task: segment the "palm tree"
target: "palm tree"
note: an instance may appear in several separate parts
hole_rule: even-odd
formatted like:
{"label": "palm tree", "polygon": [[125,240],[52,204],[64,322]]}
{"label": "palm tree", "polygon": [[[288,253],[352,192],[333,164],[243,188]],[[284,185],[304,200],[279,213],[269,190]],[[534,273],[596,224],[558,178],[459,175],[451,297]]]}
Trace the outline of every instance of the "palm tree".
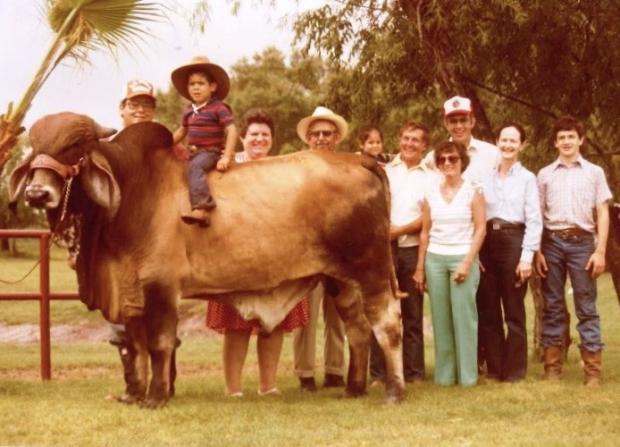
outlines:
{"label": "palm tree", "polygon": [[129,48],[136,45],[137,40],[146,37],[148,33],[143,26],[146,22],[161,20],[163,16],[160,3],[156,1],[136,0],[43,0],[49,24],[54,34],[51,44],[31,83],[15,108],[10,102],[6,113],[0,116],[0,172],[11,155],[11,150],[15,144],[19,135],[23,131],[22,122],[35,96],[57,65],[66,57],[71,57],[79,61],[87,61],[89,52],[96,49],[103,48],[113,52],[119,48]]}

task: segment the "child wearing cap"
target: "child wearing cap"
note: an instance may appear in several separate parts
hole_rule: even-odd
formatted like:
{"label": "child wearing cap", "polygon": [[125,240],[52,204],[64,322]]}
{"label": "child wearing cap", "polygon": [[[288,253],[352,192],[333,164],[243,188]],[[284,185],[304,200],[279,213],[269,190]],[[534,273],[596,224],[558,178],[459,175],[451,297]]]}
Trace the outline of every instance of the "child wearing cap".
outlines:
{"label": "child wearing cap", "polygon": [[174,143],[177,144],[187,136],[190,154],[188,170],[188,179],[190,192],[191,212],[181,216],[184,223],[208,226],[210,222],[208,211],[215,207],[215,202],[210,193],[206,179],[207,173],[214,168],[223,171],[228,169],[232,161],[237,135],[233,114],[229,106],[222,101],[228,93],[230,85],[229,76],[219,65],[213,64],[204,56],[197,56],[188,64],[175,69],[171,76],[173,85],[182,96],[190,100],[192,104],[183,111],[181,126],[174,132]]}

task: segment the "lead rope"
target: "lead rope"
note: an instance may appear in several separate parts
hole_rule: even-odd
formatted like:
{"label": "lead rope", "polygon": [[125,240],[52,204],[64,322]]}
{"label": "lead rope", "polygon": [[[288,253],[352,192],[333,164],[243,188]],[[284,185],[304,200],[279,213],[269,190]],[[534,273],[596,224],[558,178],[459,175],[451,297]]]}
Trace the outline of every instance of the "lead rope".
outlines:
{"label": "lead rope", "polygon": [[56,226],[58,226],[65,219],[68,205],[68,201],[71,190],[74,177],[70,177],[66,182],[65,192],[64,194],[62,207],[60,219]]}
{"label": "lead rope", "polygon": [[[64,194],[60,220],[56,224],[55,232],[54,230],[49,238],[48,247],[49,248],[53,242],[61,245],[61,239],[56,235],[56,231],[65,218],[68,206],[68,201],[71,190],[74,177],[69,177],[65,182]],[[0,283],[8,285],[14,285],[22,282],[31,275],[34,270],[41,264],[41,258],[39,258],[28,272],[18,280],[12,281],[0,279]],[[75,246],[70,246],[66,248],[70,251],[74,248],[76,258],[79,251],[79,245],[75,243]]]}

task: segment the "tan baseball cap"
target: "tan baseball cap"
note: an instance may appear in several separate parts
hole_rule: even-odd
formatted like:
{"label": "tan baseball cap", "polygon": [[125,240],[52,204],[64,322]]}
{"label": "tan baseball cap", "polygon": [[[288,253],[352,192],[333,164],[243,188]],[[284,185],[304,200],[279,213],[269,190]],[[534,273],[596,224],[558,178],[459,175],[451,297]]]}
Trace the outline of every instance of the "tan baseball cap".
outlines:
{"label": "tan baseball cap", "polygon": [[139,96],[147,96],[156,101],[155,91],[153,85],[149,82],[144,80],[136,79],[133,80],[129,81],[123,91],[123,97],[122,101],[133,98]]}

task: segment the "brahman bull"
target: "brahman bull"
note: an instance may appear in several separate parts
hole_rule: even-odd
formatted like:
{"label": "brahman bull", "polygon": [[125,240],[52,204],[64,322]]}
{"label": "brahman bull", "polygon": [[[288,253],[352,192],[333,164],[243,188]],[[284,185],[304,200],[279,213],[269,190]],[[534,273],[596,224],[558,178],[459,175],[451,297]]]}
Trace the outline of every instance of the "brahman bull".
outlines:
{"label": "brahman bull", "polygon": [[[109,321],[124,323],[137,353],[136,366],[139,382],[133,391],[146,407],[158,407],[169,400],[169,369],[176,338],[178,299],[182,296],[226,300],[233,304],[246,319],[258,318],[267,330],[273,329],[316,282],[325,281],[345,325],[350,347],[350,360],[345,395],[354,397],[365,393],[369,338],[372,328],[385,354],[387,370],[386,400],[392,402],[404,398],[399,314],[390,250],[387,187],[381,172],[362,167],[360,155],[313,151],[306,151],[236,166],[225,173],[212,172],[208,179],[217,203],[210,228],[183,225],[179,215],[189,207],[184,163],[172,156],[170,131],[156,123],[141,123],[126,128],[111,141],[102,141],[114,131],[102,128],[87,116],[65,112],[41,118],[29,130],[33,154],[11,174],[9,191],[13,202],[23,191],[30,206],[46,209],[51,230],[59,240],[72,232],[77,234],[69,249],[77,253],[77,269],[80,297],[90,310],[99,309]],[[147,388],[149,358],[153,377]]]}

